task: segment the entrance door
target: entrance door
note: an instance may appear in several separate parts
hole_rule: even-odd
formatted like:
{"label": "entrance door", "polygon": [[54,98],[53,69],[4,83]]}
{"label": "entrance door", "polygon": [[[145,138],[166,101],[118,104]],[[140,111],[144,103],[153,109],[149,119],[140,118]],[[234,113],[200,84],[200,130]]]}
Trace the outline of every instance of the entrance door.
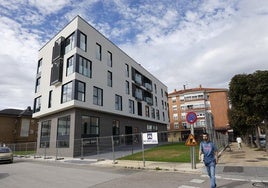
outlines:
{"label": "entrance door", "polygon": [[125,126],[125,134],[127,135],[126,138],[126,143],[127,145],[131,145],[133,141],[132,135],[133,131],[132,133],[132,127],[130,126]]}

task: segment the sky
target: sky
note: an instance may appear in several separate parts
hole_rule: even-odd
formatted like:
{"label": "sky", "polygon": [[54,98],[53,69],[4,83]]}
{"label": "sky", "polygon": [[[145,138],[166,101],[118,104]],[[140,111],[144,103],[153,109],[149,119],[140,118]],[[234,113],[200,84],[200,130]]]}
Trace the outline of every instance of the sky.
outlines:
{"label": "sky", "polygon": [[76,16],[80,16],[89,23],[167,86],[170,93],[184,88],[193,88],[201,86],[208,88],[229,88],[229,83],[233,76],[240,74],[250,74],[258,70],[268,70],[268,0],[262,0],[78,0],[0,0],[0,110],[8,108],[25,109],[29,106],[33,106],[34,91],[38,58],[38,51]]}

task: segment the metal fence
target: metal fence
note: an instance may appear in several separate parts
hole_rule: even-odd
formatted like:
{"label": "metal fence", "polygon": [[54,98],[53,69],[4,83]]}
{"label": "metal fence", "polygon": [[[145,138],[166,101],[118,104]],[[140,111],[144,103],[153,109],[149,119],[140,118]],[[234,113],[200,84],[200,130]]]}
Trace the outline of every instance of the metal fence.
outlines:
{"label": "metal fence", "polygon": [[[156,145],[151,144],[143,146],[142,141],[142,133],[137,134],[121,135],[115,136],[99,137],[78,139],[73,141],[73,147],[75,157],[80,158],[103,160],[107,159],[114,160],[118,158],[136,153],[142,151],[144,146],[145,150],[152,147],[159,145],[168,144],[167,139],[169,132],[158,132],[158,144]],[[46,159],[51,158],[60,159],[66,157],[62,150],[63,147],[52,147],[53,145],[57,146],[61,145],[58,142],[62,142],[61,140],[56,143],[43,143],[43,146],[41,150],[37,150],[37,142],[25,143],[7,144],[13,151],[17,155],[26,156],[42,157]],[[214,133],[211,137],[216,144],[219,150],[222,149],[228,145],[228,135],[220,133]],[[69,141],[70,146],[72,141]]]}

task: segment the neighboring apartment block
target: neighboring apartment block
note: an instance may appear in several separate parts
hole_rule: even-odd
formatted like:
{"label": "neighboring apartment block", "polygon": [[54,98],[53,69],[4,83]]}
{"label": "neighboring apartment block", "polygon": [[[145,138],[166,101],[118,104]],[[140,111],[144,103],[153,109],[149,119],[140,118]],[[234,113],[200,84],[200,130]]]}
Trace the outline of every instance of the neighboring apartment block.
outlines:
{"label": "neighboring apartment block", "polygon": [[19,143],[36,142],[37,138],[37,122],[33,119],[32,118],[32,111],[30,107],[28,107],[28,108],[24,110],[16,109],[4,109],[0,111],[0,146],[4,144],[14,144]]}
{"label": "neighboring apartment block", "polygon": [[189,89],[185,89],[169,93],[168,99],[169,105],[170,124],[169,131],[169,141],[174,141],[183,140],[187,139],[188,135],[190,132],[190,124],[186,120],[186,116],[188,112],[195,112],[197,116],[197,120],[194,124],[195,134],[199,137],[198,135],[205,131],[209,132],[214,130],[220,132],[226,132],[229,127],[229,124],[227,112],[229,108],[228,95],[228,89],[208,88],[203,88],[200,84],[200,87],[196,88]]}
{"label": "neighboring apartment block", "polygon": [[[39,119],[38,145],[37,149],[39,153],[45,148],[48,154],[54,152],[56,147],[65,156],[79,156],[82,148],[80,144],[76,144],[74,140],[80,140],[84,138],[88,138],[108,136],[129,135],[136,133],[156,131],[166,131],[169,123],[167,87],[94,28],[81,18],[77,16],[64,28],[43,47],[39,50],[39,59],[37,69],[33,117]],[[123,144],[131,144],[133,141],[131,137]],[[166,135],[159,139],[167,139]]]}

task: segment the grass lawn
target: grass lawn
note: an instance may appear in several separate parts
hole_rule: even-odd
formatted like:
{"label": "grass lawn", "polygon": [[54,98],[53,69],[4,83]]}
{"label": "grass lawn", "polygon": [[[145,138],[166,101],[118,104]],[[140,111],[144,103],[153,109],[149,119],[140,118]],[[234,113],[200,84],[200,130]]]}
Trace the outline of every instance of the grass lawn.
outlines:
{"label": "grass lawn", "polygon": [[[189,146],[185,146],[185,143],[171,143],[173,144],[168,144],[155,147],[144,151],[144,157],[146,161],[151,161],[170,162],[191,162],[190,155],[190,148]],[[142,156],[142,152],[140,152],[132,155],[126,156],[119,159],[120,160],[137,160],[141,161],[143,160]],[[198,158],[199,145],[195,147],[195,151],[196,155],[195,156],[197,162]]]}
{"label": "grass lawn", "polygon": [[15,155],[32,155],[36,153],[36,151],[32,150],[34,151],[16,151],[12,153]]}

